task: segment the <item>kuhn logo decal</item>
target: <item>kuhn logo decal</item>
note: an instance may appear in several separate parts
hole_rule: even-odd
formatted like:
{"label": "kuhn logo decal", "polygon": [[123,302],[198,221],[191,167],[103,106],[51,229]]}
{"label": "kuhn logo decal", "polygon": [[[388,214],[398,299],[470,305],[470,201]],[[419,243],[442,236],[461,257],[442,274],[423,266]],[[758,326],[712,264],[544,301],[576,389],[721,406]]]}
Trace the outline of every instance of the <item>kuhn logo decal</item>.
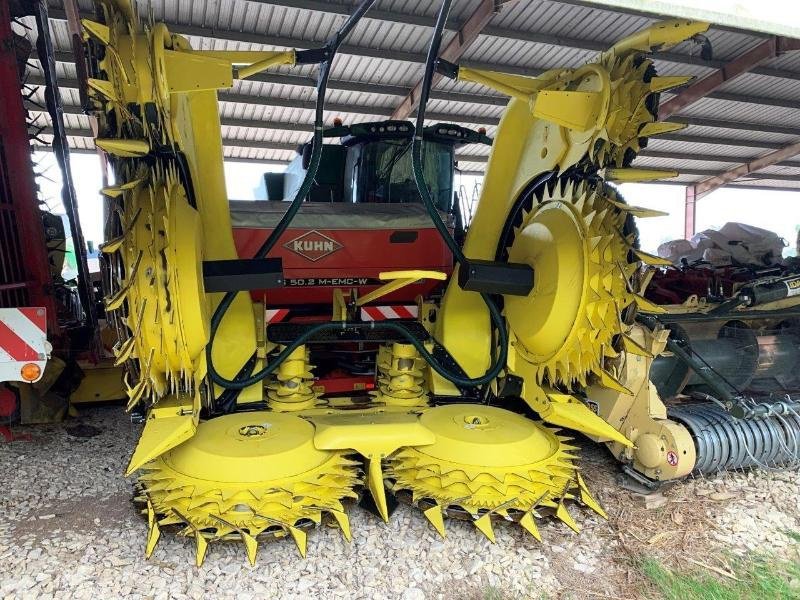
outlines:
{"label": "kuhn logo decal", "polygon": [[302,256],[310,261],[315,262],[326,256],[330,255],[343,247],[343,245],[329,237],[315,230],[312,230],[284,244],[284,247],[301,256]]}

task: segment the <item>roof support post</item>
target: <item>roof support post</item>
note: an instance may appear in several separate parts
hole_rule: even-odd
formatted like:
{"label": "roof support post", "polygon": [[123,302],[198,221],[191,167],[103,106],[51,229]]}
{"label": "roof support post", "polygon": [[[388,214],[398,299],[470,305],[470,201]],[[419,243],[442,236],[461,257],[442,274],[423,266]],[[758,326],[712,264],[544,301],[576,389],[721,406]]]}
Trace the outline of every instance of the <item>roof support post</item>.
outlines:
{"label": "roof support post", "polygon": [[690,185],[685,187],[684,227],[684,235],[685,239],[689,239],[694,236],[696,229],[696,209],[697,195],[695,185]]}

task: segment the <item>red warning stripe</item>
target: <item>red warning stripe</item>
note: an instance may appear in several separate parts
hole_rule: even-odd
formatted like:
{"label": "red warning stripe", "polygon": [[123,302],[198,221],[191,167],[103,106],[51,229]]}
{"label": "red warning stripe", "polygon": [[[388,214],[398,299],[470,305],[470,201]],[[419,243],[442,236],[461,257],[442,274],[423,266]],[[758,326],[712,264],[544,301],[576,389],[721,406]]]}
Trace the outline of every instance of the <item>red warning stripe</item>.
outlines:
{"label": "red warning stripe", "polygon": [[361,308],[361,318],[365,321],[375,321],[391,319],[413,319],[417,317],[418,311],[417,306],[392,305],[390,306],[367,306]]}
{"label": "red warning stripe", "polygon": [[0,348],[7,352],[12,359],[18,361],[34,361],[39,360],[39,353],[2,321],[0,321]]}
{"label": "red warning stripe", "polygon": [[40,330],[46,334],[47,329],[46,312],[45,308],[32,307],[17,308],[17,310],[35,325]]}
{"label": "red warning stripe", "polygon": [[283,321],[288,315],[291,309],[266,309],[266,319],[267,323],[275,323]]}
{"label": "red warning stripe", "polygon": [[387,307],[390,309],[396,314],[398,318],[408,319],[416,317],[416,309],[413,313],[408,307],[401,305]]}

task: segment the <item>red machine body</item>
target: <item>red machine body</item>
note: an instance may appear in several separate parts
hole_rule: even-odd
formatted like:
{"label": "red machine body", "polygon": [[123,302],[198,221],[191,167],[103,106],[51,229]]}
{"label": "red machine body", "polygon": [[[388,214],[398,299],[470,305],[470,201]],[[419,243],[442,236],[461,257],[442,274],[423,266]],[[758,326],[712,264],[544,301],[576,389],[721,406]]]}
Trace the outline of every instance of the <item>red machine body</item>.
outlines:
{"label": "red machine body", "polygon": [[[452,255],[421,204],[370,204],[306,202],[269,256],[282,258],[285,287],[280,289],[251,291],[253,298],[271,307],[293,307],[315,305],[331,305],[334,289],[339,288],[348,291],[355,288],[361,296],[385,283],[379,279],[380,272],[410,270],[430,270],[451,273],[453,266]],[[231,206],[234,238],[239,256],[243,258],[253,257],[288,207],[286,202],[253,201],[232,201]],[[401,289],[380,299],[381,304],[413,303],[418,295],[430,296],[441,285],[440,281],[426,280]]]}
{"label": "red machine body", "polygon": [[645,293],[646,298],[657,304],[680,304],[686,301],[690,296],[728,298],[732,296],[736,287],[741,284],[758,278],[758,274],[747,268],[731,266],[725,267],[690,267],[682,269],[676,268],[661,269],[656,271]]}
{"label": "red machine body", "polygon": [[46,308],[51,336],[60,332],[56,318],[57,312],[51,290],[51,277],[43,227],[33,170],[25,109],[21,93],[20,73],[30,52],[30,47],[17,49],[17,45],[25,41],[13,33],[8,1],[0,1],[0,101],[3,117],[0,121],[0,308],[13,308],[36,306]]}

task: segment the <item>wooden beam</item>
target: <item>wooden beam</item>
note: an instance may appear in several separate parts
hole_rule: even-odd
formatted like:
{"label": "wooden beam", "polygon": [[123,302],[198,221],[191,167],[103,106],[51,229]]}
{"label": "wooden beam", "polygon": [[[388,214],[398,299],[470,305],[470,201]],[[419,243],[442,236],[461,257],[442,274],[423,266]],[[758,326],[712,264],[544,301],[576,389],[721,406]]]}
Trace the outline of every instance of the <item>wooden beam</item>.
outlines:
{"label": "wooden beam", "polygon": [[[452,62],[457,61],[474,41],[498,11],[503,2],[496,0],[482,0],[480,4],[461,27],[451,38],[439,55],[443,59]],[[423,83],[423,79],[421,77],[391,115],[393,119],[407,119],[414,111],[418,104]],[[442,78],[440,74],[434,73],[432,87]]]}
{"label": "wooden beam", "polygon": [[770,36],[751,49],[745,52],[719,69],[703,77],[686,87],[669,100],[661,104],[659,111],[659,119],[666,119],[684,108],[705,97],[726,83],[739,77],[765,62],[779,56],[783,53],[797,48],[797,41],[777,36]]}

